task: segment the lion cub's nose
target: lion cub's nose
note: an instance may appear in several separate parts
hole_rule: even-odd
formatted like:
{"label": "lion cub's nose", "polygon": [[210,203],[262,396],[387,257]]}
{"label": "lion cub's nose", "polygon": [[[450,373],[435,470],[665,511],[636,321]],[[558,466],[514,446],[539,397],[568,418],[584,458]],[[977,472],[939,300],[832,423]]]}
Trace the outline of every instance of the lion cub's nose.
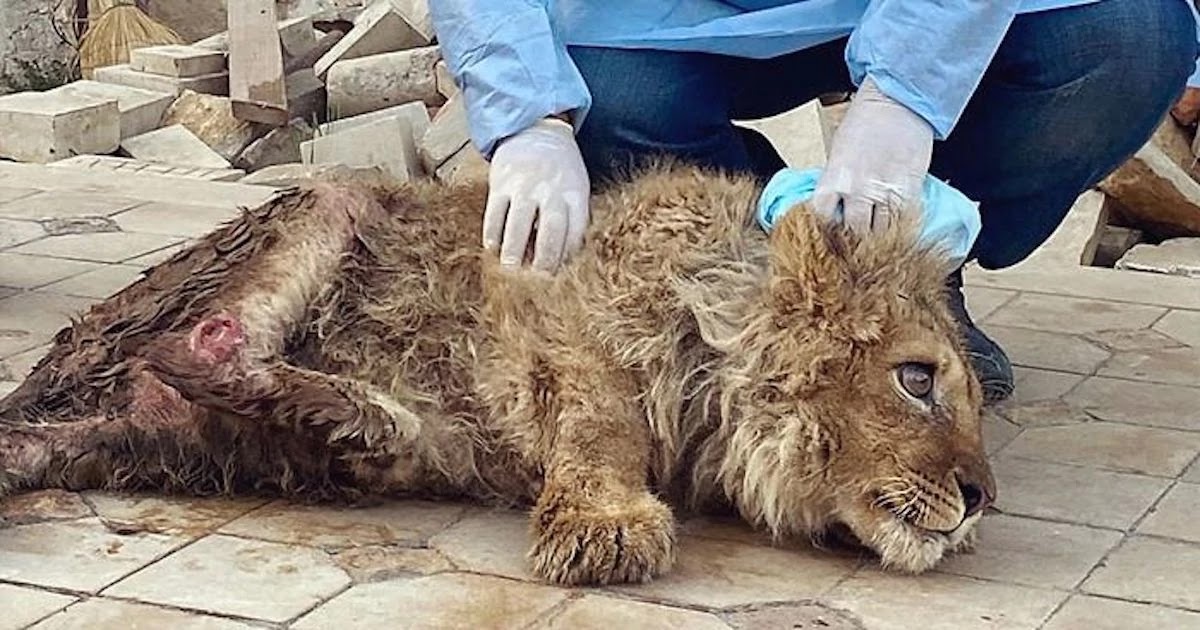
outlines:
{"label": "lion cub's nose", "polygon": [[958,479],[958,484],[964,503],[964,518],[970,517],[984,510],[992,501],[992,497],[988,494],[984,488],[979,485]]}

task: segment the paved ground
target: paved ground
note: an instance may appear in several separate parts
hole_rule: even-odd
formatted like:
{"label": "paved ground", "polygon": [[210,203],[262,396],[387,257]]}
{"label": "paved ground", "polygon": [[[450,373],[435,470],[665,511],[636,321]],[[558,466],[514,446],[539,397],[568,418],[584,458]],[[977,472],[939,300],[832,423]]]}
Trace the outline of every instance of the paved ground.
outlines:
{"label": "paved ground", "polygon": [[[986,426],[1002,498],[984,522],[979,550],[920,578],[882,575],[866,559],[822,554],[801,546],[773,548],[735,522],[687,521],[680,566],[671,576],[647,587],[584,590],[552,589],[530,581],[521,562],[525,543],[522,515],[453,504],[398,503],[358,510],[311,509],[261,501],[199,501],[44,492],[0,504],[0,629],[35,628],[556,628],[950,628],[1075,629],[1200,628],[1200,281],[1075,267],[1063,262],[1074,246],[1068,229],[1033,261],[1001,274],[971,273],[971,307],[1021,364],[1018,399]],[[148,176],[65,172],[59,169],[0,164],[0,394],[11,390],[69,315],[131,281],[144,268],[233,213],[235,205],[260,202],[269,189]]]}

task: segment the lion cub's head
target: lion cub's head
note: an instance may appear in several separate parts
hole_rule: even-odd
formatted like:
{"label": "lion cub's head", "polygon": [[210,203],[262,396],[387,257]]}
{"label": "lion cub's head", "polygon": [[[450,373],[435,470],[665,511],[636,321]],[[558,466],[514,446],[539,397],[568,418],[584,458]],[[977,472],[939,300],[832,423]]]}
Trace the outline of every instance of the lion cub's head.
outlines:
{"label": "lion cub's head", "polygon": [[915,572],[933,567],[946,553],[962,545],[984,509],[995,498],[995,485],[980,436],[981,390],[964,356],[956,326],[942,300],[948,268],[934,253],[915,246],[911,226],[899,227],[884,235],[862,239],[817,219],[803,206],[782,217],[769,238],[767,270],[742,297],[743,307],[731,310],[729,302],[695,310],[704,337],[725,355],[720,375],[725,449],[711,474],[748,519],[769,526],[778,535],[797,533],[817,536],[834,529],[848,529],[856,539],[879,554],[884,566]]}

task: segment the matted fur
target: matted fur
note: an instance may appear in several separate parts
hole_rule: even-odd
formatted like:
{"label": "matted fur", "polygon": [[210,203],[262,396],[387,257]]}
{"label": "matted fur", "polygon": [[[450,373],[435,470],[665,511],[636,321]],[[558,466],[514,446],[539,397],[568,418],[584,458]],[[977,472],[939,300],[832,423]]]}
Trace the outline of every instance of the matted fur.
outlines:
{"label": "matted fur", "polygon": [[[560,584],[644,581],[669,569],[675,558],[675,522],[671,507],[731,506],[750,522],[778,535],[816,536],[843,526],[891,567],[921,572],[964,543],[978,516],[967,518],[961,483],[995,492],[979,434],[980,393],[943,300],[945,266],[935,252],[914,245],[911,225],[863,241],[795,207],[768,236],[752,220],[760,188],[753,180],[663,163],[596,196],[586,248],[559,274],[503,273],[477,246],[486,191],[482,185],[316,183],[289,190],[214,231],[64,329],[25,383],[0,402],[0,486],[133,489],[194,493],[274,493],[317,500],[372,495],[437,495],[531,507],[531,569]],[[936,384],[929,400],[912,399],[897,382],[896,369],[909,361],[933,366]]]}

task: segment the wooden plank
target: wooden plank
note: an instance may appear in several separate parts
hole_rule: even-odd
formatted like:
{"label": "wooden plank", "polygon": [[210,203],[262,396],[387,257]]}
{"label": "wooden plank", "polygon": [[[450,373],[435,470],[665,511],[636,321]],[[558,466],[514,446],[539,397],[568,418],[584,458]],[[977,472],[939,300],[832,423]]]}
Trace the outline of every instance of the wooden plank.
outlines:
{"label": "wooden plank", "polygon": [[230,0],[228,4],[229,66],[230,96],[233,115],[242,120],[280,126],[288,123],[288,109],[283,59],[277,27],[275,0]]}

